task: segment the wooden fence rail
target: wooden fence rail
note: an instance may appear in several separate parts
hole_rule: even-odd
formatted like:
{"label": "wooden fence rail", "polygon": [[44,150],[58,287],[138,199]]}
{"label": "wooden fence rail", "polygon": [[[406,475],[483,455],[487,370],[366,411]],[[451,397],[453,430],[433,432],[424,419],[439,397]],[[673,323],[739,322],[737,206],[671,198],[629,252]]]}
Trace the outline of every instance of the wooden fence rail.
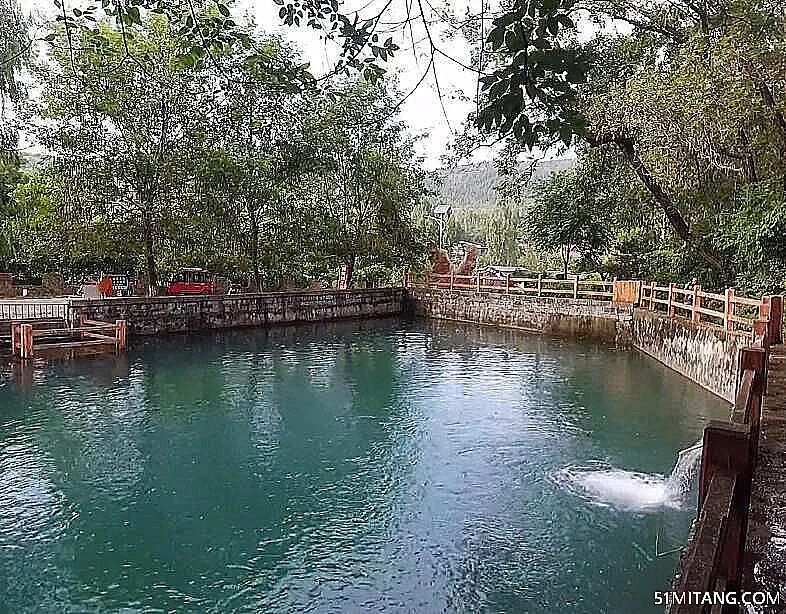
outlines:
{"label": "wooden fence rail", "polygon": [[536,278],[521,278],[508,276],[502,277],[491,277],[478,275],[472,276],[466,276],[451,274],[444,275],[430,275],[425,282],[426,287],[454,290],[471,290],[479,292],[495,292],[509,294],[522,294],[536,296],[544,296],[578,298],[588,298],[600,300],[613,300],[613,293],[614,283],[605,281],[570,279],[553,279],[540,276]]}
{"label": "wooden fence rail", "polygon": [[[443,289],[528,295],[542,297],[559,297],[604,300],[638,304],[641,308],[674,316],[684,317],[696,324],[703,323],[721,327],[727,330],[752,330],[754,323],[762,318],[775,322],[782,321],[783,301],[775,305],[776,312],[770,317],[775,297],[766,296],[759,299],[738,296],[733,288],[729,288],[722,294],[703,291],[700,286],[682,288],[674,283],[662,287],[653,282],[625,281],[605,281],[546,278],[542,276],[529,278],[456,275],[452,273],[443,275],[429,275],[423,283],[426,287]],[[782,343],[782,331],[769,330],[773,343]]]}
{"label": "wooden fence rail", "polygon": [[[31,359],[35,357],[37,348],[39,354],[53,350],[58,350],[84,348],[91,346],[108,346],[118,353],[124,351],[127,345],[127,324],[125,320],[118,320],[114,323],[101,322],[89,320],[80,315],[80,326],[71,328],[54,328],[36,329],[34,323],[11,323],[11,344],[12,354],[22,359]],[[37,338],[43,341],[38,344],[34,343]],[[70,339],[67,341],[58,341],[64,338]]]}
{"label": "wooden fence rail", "polygon": [[755,321],[761,318],[769,318],[770,309],[768,303],[771,298],[753,299],[736,295],[735,289],[729,288],[723,294],[704,292],[699,285],[689,289],[679,288],[674,282],[666,286],[659,286],[654,282],[643,282],[641,288],[640,307],[653,311],[661,311],[670,316],[683,316],[697,324],[702,322],[722,327],[726,330],[751,330]]}

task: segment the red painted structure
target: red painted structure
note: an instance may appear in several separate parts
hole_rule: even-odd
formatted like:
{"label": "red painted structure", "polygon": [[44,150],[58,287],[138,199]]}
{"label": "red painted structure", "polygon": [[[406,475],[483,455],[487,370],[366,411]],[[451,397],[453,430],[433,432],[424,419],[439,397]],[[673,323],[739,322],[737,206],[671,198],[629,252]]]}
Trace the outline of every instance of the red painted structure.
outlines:
{"label": "red painted structure", "polygon": [[184,268],[174,276],[172,281],[169,286],[168,291],[169,295],[198,295],[213,294],[214,288],[213,276],[209,271],[199,268]]}

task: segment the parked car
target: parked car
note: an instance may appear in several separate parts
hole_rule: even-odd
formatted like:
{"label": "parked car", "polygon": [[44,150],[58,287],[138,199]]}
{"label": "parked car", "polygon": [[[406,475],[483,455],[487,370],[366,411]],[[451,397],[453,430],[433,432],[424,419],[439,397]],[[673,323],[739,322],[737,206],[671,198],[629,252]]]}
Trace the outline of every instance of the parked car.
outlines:
{"label": "parked car", "polygon": [[169,294],[174,295],[192,295],[213,294],[214,288],[214,282],[213,275],[205,269],[199,268],[185,268],[174,275],[168,289]]}

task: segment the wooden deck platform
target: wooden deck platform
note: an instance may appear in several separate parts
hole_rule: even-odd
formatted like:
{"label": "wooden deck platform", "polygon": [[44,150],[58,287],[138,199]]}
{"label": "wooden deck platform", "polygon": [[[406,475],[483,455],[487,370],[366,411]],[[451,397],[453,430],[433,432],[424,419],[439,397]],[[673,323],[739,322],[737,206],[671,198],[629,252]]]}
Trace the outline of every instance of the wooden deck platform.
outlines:
{"label": "wooden deck platform", "polygon": [[126,333],[127,329],[125,320],[118,320],[113,323],[89,320],[82,317],[78,326],[69,327],[57,321],[41,321],[21,323],[13,322],[10,326],[10,334],[2,339],[3,345],[10,346],[11,356],[22,361],[37,358],[73,358],[79,356],[107,353],[118,354],[126,350]]}

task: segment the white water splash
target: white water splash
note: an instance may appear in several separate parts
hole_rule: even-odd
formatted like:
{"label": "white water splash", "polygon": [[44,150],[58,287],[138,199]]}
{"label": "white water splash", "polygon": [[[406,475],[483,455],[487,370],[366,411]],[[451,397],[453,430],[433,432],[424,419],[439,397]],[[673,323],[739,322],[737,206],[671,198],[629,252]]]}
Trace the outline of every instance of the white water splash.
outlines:
{"label": "white water splash", "polygon": [[597,505],[635,512],[650,512],[665,508],[679,508],[685,505],[687,496],[692,488],[699,470],[702,452],[702,442],[700,441],[692,446],[680,452],[674,468],[669,476],[628,471],[596,464],[589,466],[572,466],[561,469],[551,474],[554,481],[567,490]]}

